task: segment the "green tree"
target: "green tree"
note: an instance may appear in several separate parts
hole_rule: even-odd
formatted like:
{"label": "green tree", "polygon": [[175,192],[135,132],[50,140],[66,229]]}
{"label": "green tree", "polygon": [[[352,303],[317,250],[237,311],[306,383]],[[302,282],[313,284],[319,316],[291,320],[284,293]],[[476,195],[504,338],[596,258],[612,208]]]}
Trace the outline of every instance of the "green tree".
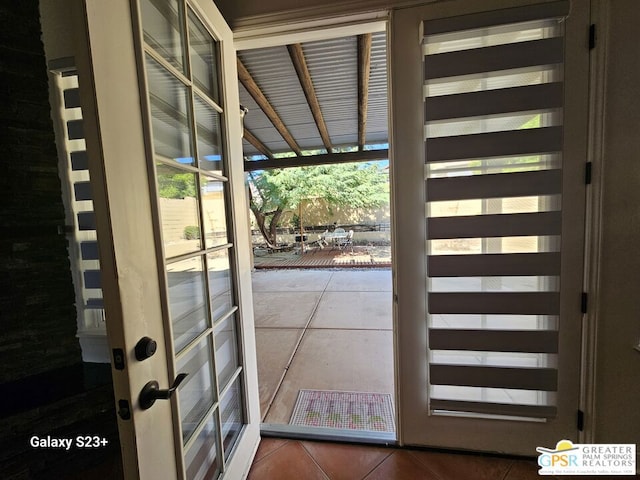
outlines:
{"label": "green tree", "polygon": [[165,172],[158,170],[157,179],[159,196],[163,198],[180,199],[196,196],[195,175],[191,173],[181,173]]}
{"label": "green tree", "polygon": [[381,206],[389,201],[388,178],[377,164],[348,163],[269,170],[249,173],[249,183],[250,207],[255,217],[259,229],[267,244],[272,247],[276,247],[276,230],[282,219],[284,211],[295,209],[301,201],[312,198],[324,199],[329,207],[348,206],[354,208],[367,208]]}

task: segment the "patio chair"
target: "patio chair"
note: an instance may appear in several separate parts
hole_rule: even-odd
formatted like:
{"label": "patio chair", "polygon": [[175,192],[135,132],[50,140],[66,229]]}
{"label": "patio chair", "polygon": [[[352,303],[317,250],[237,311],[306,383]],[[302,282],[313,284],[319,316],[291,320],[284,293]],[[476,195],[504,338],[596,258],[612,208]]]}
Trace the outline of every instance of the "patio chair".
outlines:
{"label": "patio chair", "polygon": [[316,242],[321,250],[326,246],[330,245],[329,244],[326,239],[326,236],[329,232],[327,228],[322,234],[318,235],[318,239]]}
{"label": "patio chair", "polygon": [[349,230],[346,237],[343,239],[339,240],[338,246],[341,250],[349,246],[351,247],[351,251],[353,254],[353,238],[354,232],[353,230]]}

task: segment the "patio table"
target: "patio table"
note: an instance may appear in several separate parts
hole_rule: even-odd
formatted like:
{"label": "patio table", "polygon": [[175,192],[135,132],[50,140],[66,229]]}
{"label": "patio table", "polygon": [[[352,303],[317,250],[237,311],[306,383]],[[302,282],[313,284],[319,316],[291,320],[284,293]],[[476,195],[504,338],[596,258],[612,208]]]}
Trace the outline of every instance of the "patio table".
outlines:
{"label": "patio table", "polygon": [[334,246],[341,243],[340,242],[341,240],[345,240],[348,236],[348,232],[329,232],[322,235],[321,238],[327,242],[327,244],[330,240]]}

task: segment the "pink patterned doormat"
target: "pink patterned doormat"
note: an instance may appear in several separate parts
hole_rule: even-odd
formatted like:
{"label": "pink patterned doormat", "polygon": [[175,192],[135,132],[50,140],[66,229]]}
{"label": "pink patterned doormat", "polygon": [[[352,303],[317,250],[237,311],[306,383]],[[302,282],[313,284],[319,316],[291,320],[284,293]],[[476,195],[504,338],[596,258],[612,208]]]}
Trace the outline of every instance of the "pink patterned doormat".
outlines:
{"label": "pink patterned doormat", "polygon": [[395,432],[394,417],[391,394],[375,393],[330,391],[308,390],[300,390],[289,424],[295,425],[381,432]]}

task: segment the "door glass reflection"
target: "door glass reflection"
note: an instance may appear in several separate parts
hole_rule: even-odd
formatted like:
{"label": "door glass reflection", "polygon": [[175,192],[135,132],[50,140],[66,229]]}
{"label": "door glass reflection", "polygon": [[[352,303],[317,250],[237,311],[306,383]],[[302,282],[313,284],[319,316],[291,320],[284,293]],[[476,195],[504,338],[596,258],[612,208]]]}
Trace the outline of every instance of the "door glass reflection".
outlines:
{"label": "door glass reflection", "polygon": [[157,177],[157,184],[162,223],[162,235],[165,251],[165,258],[171,258],[183,254],[197,251],[201,249],[201,241],[197,194],[196,189],[196,175],[159,163],[156,167]]}
{"label": "door glass reflection", "polygon": [[190,123],[189,94],[187,87],[150,57],[146,57],[146,68],[149,91],[149,99],[152,118],[153,142],[156,158],[175,161],[176,163],[190,165],[194,165],[191,137]]}
{"label": "door glass reflection", "polygon": [[213,322],[220,318],[231,309],[233,303],[232,292],[232,283],[229,259],[229,249],[224,249],[212,253],[208,255],[209,286],[210,293],[212,318]]}
{"label": "door glass reflection", "polygon": [[215,328],[215,341],[216,347],[215,358],[218,382],[222,391],[238,366],[237,349],[237,343],[235,327],[235,315],[231,315]]}
{"label": "door glass reflection", "polygon": [[201,176],[201,188],[203,216],[206,248],[211,248],[217,246],[226,244],[228,242],[227,229],[227,223],[225,203],[225,183],[205,176]]}
{"label": "door glass reflection", "polygon": [[181,351],[188,343],[194,339],[209,326],[206,304],[206,297],[204,285],[204,274],[202,257],[196,257],[167,265],[167,277],[169,289],[169,304],[176,353]]}
{"label": "door glass reflection", "polygon": [[219,105],[216,43],[208,32],[192,11],[189,11],[189,36],[192,77],[194,83],[212,98]]}
{"label": "door glass reflection", "polygon": [[220,465],[217,454],[217,449],[215,445],[218,432],[214,418],[212,414],[207,420],[203,428],[198,434],[197,438],[185,454],[185,462],[187,477],[188,480],[194,480],[213,479],[217,478],[220,472]]}
{"label": "door glass reflection", "polygon": [[236,442],[243,424],[242,413],[242,395],[240,385],[240,376],[233,383],[221,400],[221,410],[222,434],[225,460],[227,458]]}
{"label": "door glass reflection", "polygon": [[182,23],[183,13],[181,7],[182,3],[175,0],[158,1],[156,0],[141,0],[142,18],[142,22],[144,34],[144,41],[173,66],[180,71],[184,73],[184,56],[183,39],[180,30]]}
{"label": "door glass reflection", "polygon": [[213,404],[214,400],[213,377],[213,367],[211,363],[211,356],[212,346],[211,337],[208,335],[182,357],[176,361],[177,373],[188,373],[188,376],[179,388],[180,412],[182,426],[183,442],[187,442],[200,421]]}
{"label": "door glass reflection", "polygon": [[197,137],[199,166],[203,169],[223,176],[222,147],[220,113],[196,95],[194,95],[194,106],[197,129]]}

